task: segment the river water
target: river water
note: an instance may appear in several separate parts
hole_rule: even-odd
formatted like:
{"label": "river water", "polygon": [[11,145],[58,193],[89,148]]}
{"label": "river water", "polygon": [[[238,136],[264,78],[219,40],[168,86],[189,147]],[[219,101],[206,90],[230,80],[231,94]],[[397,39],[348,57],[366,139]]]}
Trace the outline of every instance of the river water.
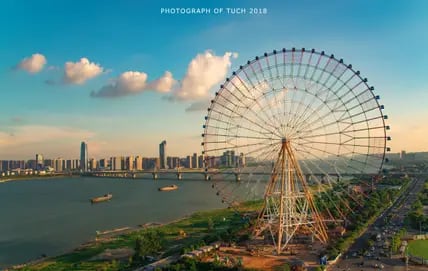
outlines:
{"label": "river water", "polygon": [[[167,222],[184,216],[199,210],[205,210],[224,207],[209,184],[204,180],[190,179],[178,181],[172,177],[155,181],[148,179],[135,179],[74,177],[26,180],[0,183],[0,268],[28,261],[36,258],[43,254],[50,256],[66,252],[95,237],[95,230],[105,230],[128,226],[132,227],[149,222]],[[107,202],[91,205],[89,198],[103,195],[109,192],[113,194],[113,199]],[[170,192],[158,192],[159,187],[176,183],[180,189]]]}

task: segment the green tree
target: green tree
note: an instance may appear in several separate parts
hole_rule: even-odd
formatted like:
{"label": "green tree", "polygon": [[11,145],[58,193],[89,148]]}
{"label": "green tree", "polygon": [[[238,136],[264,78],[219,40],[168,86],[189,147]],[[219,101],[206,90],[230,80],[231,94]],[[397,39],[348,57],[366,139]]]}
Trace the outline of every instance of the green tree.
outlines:
{"label": "green tree", "polygon": [[214,225],[213,221],[211,217],[209,217],[207,223],[207,227],[209,232],[212,232],[214,229]]}
{"label": "green tree", "polygon": [[143,232],[138,238],[137,236],[135,247],[135,259],[140,260],[146,256],[150,256],[156,254],[157,254],[162,250],[164,241],[164,237],[160,232],[159,230],[150,230]]}

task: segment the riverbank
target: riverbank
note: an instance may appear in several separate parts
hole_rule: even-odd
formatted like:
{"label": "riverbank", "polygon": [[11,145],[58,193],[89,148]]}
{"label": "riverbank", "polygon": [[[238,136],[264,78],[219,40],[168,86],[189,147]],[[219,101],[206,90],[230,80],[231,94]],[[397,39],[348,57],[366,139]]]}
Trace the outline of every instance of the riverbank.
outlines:
{"label": "riverbank", "polygon": [[[59,271],[64,270],[127,270],[130,266],[130,255],[124,258],[122,254],[116,257],[110,252],[119,250],[124,251],[133,251],[136,239],[144,232],[154,228],[158,229],[165,238],[165,250],[162,252],[164,257],[181,253],[183,249],[188,248],[202,241],[206,236],[210,234],[209,223],[214,223],[216,231],[220,232],[231,226],[242,224],[242,218],[234,211],[230,209],[217,209],[212,211],[198,212],[186,217],[162,224],[144,224],[143,227],[131,229],[125,234],[119,233],[101,237],[97,237],[75,249],[71,252],[59,256],[41,259],[25,265],[21,265],[9,270],[55,270]],[[241,207],[242,212],[247,212],[255,210],[260,207],[260,203],[247,203]],[[109,253],[113,256],[105,259],[100,256]]]}
{"label": "riverbank", "polygon": [[44,179],[53,179],[62,178],[69,177],[67,178],[74,177],[81,177],[77,175],[71,175],[73,176],[67,175],[20,175],[18,176],[14,176],[0,177],[0,183],[3,183],[17,181],[24,181]]}

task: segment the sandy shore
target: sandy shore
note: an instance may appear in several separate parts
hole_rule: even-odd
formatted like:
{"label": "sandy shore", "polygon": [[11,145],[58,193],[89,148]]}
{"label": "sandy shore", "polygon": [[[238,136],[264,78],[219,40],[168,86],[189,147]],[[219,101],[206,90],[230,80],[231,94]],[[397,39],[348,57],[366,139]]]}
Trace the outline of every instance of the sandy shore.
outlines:
{"label": "sandy shore", "polygon": [[3,183],[17,181],[28,181],[42,179],[55,179],[67,177],[80,177],[75,175],[74,176],[66,175],[54,175],[56,176],[49,175],[45,175],[37,176],[31,175],[33,176],[12,177],[12,178],[8,176],[7,178],[3,177],[0,177],[0,183]]}

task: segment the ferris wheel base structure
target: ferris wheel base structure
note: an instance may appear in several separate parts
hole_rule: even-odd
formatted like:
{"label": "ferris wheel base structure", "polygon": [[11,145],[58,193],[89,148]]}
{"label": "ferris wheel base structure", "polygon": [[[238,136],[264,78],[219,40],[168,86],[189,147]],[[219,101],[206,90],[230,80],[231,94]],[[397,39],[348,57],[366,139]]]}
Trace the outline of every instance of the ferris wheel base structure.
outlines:
{"label": "ferris wheel base structure", "polygon": [[317,209],[307,183],[293,152],[289,142],[283,137],[281,148],[269,181],[264,198],[264,204],[256,222],[255,233],[256,236],[268,229],[271,234],[274,245],[276,249],[276,253],[279,255],[299,229],[304,228],[324,244],[328,240],[327,229],[322,217]]}
{"label": "ferris wheel base structure", "polygon": [[[350,65],[332,55],[328,55],[323,51],[285,48],[258,56],[238,68],[220,87],[209,107],[205,122],[202,142],[205,168],[216,194],[231,207],[239,206],[239,202],[263,198],[263,204],[255,224],[254,235],[270,234],[277,254],[284,250],[297,235],[313,236],[324,244],[329,238],[325,221],[346,221],[346,217],[357,204],[350,204],[361,199],[341,182],[342,177],[365,178],[369,183],[378,175],[387,159],[384,154],[391,149],[386,145],[391,138],[386,134],[390,127],[384,124],[387,116],[383,114],[384,106],[379,103],[380,96],[374,94],[374,87],[368,85],[368,80]],[[335,210],[329,210],[323,200],[330,202]]]}

